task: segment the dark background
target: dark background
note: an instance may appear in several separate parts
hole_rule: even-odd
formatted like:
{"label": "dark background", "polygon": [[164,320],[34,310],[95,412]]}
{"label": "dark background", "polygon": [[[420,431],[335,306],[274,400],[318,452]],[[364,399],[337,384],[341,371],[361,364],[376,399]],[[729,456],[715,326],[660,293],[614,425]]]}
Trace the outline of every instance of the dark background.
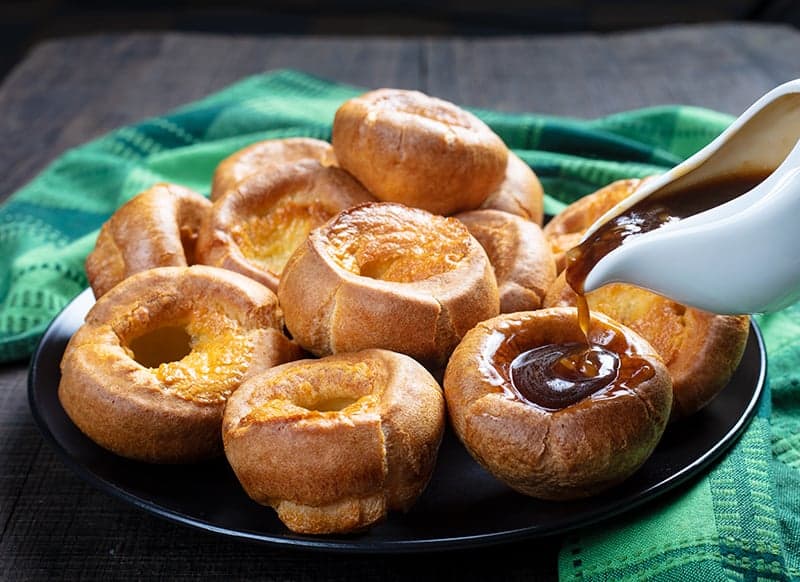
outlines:
{"label": "dark background", "polygon": [[490,35],[592,31],[603,32],[679,23],[743,20],[787,22],[800,27],[800,0],[675,0],[669,1],[633,0],[441,0],[434,2],[415,0],[349,0],[331,1],[317,0],[229,1],[140,1],[38,0],[19,2],[0,1],[0,80],[36,42],[52,38],[113,31],[168,30],[215,32],[231,34],[404,35]]}

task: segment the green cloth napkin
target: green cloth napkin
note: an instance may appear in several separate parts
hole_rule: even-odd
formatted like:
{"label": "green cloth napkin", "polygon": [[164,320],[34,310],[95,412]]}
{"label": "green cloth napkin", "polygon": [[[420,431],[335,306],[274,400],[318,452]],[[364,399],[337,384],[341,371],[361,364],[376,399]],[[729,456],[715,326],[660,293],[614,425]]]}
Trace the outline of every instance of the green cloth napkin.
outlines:
{"label": "green cloth napkin", "polygon": [[[0,208],[0,362],[27,357],[51,318],[87,285],[82,262],[94,244],[98,228],[118,206],[157,181],[173,181],[207,194],[214,166],[227,155],[253,141],[297,135],[329,139],[334,111],[345,100],[362,90],[324,81],[293,71],[280,71],[245,79],[227,89],[165,115],[125,127],[62,155]],[[757,417],[731,452],[710,471],[681,489],[620,518],[567,537],[560,556],[560,574],[563,579],[610,580],[655,578],[690,580],[788,579],[800,576],[800,367],[800,311],[795,307],[758,319],[767,341],[772,395],[764,398]],[[566,204],[614,180],[662,172],[701,148],[730,124],[731,117],[692,107],[669,106],[626,112],[591,121],[538,115],[476,111],[540,176],[547,194],[546,210],[554,214]]]}

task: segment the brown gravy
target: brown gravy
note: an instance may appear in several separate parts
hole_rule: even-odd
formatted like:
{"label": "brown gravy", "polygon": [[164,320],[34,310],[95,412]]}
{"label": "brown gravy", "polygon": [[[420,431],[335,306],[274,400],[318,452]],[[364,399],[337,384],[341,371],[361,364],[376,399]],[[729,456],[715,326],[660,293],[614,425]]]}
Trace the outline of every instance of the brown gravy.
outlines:
{"label": "brown gravy", "polygon": [[678,191],[659,196],[651,196],[641,201],[603,225],[587,239],[567,253],[566,281],[578,296],[577,306],[579,323],[588,343],[589,309],[584,294],[584,283],[588,274],[601,259],[620,246],[629,238],[653,231],[668,223],[683,219],[731,200],[747,192],[766,178],[765,174],[754,174],[729,175],[715,181],[700,183]]}
{"label": "brown gravy", "polygon": [[650,232],[670,222],[683,219],[733,199],[745,193],[766,178],[763,174],[729,175],[717,181],[703,183],[675,192],[643,200],[602,226],[588,239],[567,253],[566,279],[577,295],[578,321],[587,343],[550,344],[525,351],[514,358],[508,370],[509,381],[520,397],[529,403],[548,410],[560,410],[588,398],[612,397],[622,390],[627,391],[654,375],[654,370],[645,360],[635,357],[616,340],[604,346],[592,345],[589,339],[590,313],[584,290],[585,279],[594,266],[605,256],[625,242],[627,238]]}
{"label": "brown gravy", "polygon": [[[498,370],[518,398],[536,407],[553,412],[573,406],[588,406],[594,401],[611,399],[627,395],[641,383],[653,377],[655,370],[647,361],[633,353],[623,334],[609,327],[602,335],[602,344],[588,346],[581,342],[543,345],[523,352]],[[495,361],[503,361],[503,353],[518,342],[512,337],[497,350]]]}
{"label": "brown gravy", "polygon": [[594,346],[587,349],[585,344],[577,343],[548,344],[523,352],[512,361],[510,371],[512,384],[524,399],[543,408],[554,410],[567,407],[606,387],[616,378],[620,363],[616,354],[602,348]]}

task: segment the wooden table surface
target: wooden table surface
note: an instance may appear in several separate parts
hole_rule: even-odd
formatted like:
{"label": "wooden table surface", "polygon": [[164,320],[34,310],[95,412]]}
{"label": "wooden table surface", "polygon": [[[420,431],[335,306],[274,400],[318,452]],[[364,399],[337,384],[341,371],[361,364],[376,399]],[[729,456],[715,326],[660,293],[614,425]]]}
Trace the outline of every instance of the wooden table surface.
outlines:
{"label": "wooden table surface", "polygon": [[[247,75],[277,68],[292,67],[334,80],[370,87],[385,86],[416,88],[464,105],[590,118],[631,108],[671,103],[694,104],[737,114],[769,88],[800,75],[800,32],[783,26],[719,24],[616,34],[497,38],[403,38],[241,37],[162,33],[104,35],[51,41],[35,47],[0,85],[0,198],[11,194],[63,151],[122,125],[201,97]],[[524,542],[476,550],[412,556],[351,556],[304,552],[233,541],[155,518],[92,488],[72,473],[43,441],[31,418],[26,397],[27,361],[0,367],[0,579],[110,579],[226,577],[277,580],[523,580],[554,579],[559,539]]]}

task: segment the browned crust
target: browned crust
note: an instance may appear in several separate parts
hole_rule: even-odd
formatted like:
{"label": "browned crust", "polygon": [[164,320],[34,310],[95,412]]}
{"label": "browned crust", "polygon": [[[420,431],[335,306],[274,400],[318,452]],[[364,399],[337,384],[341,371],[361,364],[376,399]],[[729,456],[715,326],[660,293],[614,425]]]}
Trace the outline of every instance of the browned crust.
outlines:
{"label": "browned crust", "polygon": [[555,265],[549,245],[539,225],[512,214],[497,210],[478,210],[454,215],[464,224],[483,247],[487,254],[494,270],[498,285],[500,300],[500,312],[505,313],[537,309],[541,307],[543,298],[555,279]]}
{"label": "browned crust", "polygon": [[537,176],[529,166],[513,152],[509,151],[505,177],[499,187],[487,197],[480,207],[482,209],[491,209],[503,211],[520,216],[541,226],[543,222],[544,212],[544,194],[542,186]]}
{"label": "browned crust", "polygon": [[[382,212],[402,216],[421,211],[390,203],[373,203],[346,211],[309,235],[308,239],[289,260],[279,286],[278,295],[285,314],[287,327],[296,341],[309,351],[319,356],[372,348],[383,348],[407,354],[432,367],[442,366],[463,335],[478,322],[498,314],[499,303],[495,278],[486,254],[478,242],[463,228],[463,239],[468,251],[452,270],[419,281],[404,283],[380,280],[358,275],[345,269],[331,258],[329,236],[347,212],[371,212],[379,224]],[[369,236],[368,232],[352,236]],[[409,221],[408,232],[414,232]]]}
{"label": "browned crust", "polygon": [[[718,315],[685,306],[646,290],[631,285],[618,283],[605,286],[587,294],[590,309],[604,313],[637,332],[649,342],[664,360],[672,377],[674,394],[672,420],[693,414],[709,403],[727,384],[742,358],[749,334],[749,318],[745,316]],[[543,301],[545,306],[574,306],[577,298],[561,273]]]}
{"label": "browned crust", "polygon": [[288,138],[267,140],[255,143],[236,152],[225,159],[217,166],[213,176],[210,199],[215,201],[223,196],[227,191],[235,188],[245,179],[253,174],[262,173],[266,170],[300,161],[309,159],[318,161],[326,166],[336,166],[335,159],[332,146],[328,142],[311,138]]}
{"label": "browned crust", "polygon": [[211,206],[210,202],[196,192],[174,184],[160,183],[141,193],[119,208],[102,227],[94,250],[88,255],[85,265],[88,279],[96,297],[100,297],[115,285],[127,277],[150,268],[166,266],[187,266],[194,263],[196,242],[200,226]]}
{"label": "browned crust", "polygon": [[237,321],[250,344],[250,363],[243,378],[276,364],[300,357],[300,349],[281,334],[283,319],[274,294],[261,285],[238,274],[200,265],[191,267],[164,267],[143,272],[130,277],[101,297],[87,315],[86,322],[70,340],[61,363],[59,398],[68,415],[80,430],[99,445],[119,455],[138,460],[162,463],[190,462],[218,455],[222,450],[220,431],[224,402],[205,402],[179,397],[165,388],[151,371],[134,360],[125,346],[125,339],[157,327],[176,314],[191,311],[193,305],[215,306]]}
{"label": "browned crust", "polygon": [[445,215],[477,208],[503,182],[509,152],[501,139],[476,117],[448,102],[414,91],[380,89],[347,101],[337,110],[333,125],[332,142],[338,163],[350,172],[380,200],[397,202]]}
{"label": "browned crust", "polygon": [[237,244],[232,234],[239,224],[251,217],[267,215],[282,198],[292,198],[296,203],[319,206],[322,214],[318,219],[320,224],[340,211],[374,199],[362,186],[345,171],[332,167],[327,167],[316,161],[306,160],[274,168],[257,174],[252,174],[240,181],[237,187],[228,191],[225,196],[215,202],[200,232],[197,248],[199,262],[236,271],[258,281],[276,292],[281,274],[267,269],[247,259]]}
{"label": "browned crust", "polygon": [[570,205],[546,224],[543,231],[550,244],[559,274],[566,267],[565,260],[566,251],[578,244],[583,235],[595,221],[621,201],[631,195],[642,184],[642,179],[628,179],[616,181],[589,195],[583,197]]}
{"label": "browned crust", "polygon": [[[452,355],[445,374],[444,387],[448,410],[455,431],[475,459],[497,477],[521,493],[544,499],[569,499],[593,495],[627,478],[648,458],[664,431],[671,406],[671,382],[666,368],[646,341],[601,314],[593,314],[593,333],[602,333],[603,328],[612,328],[624,335],[632,352],[652,366],[656,373],[628,394],[606,399],[589,398],[557,411],[550,411],[522,402],[496,371],[498,366],[507,365],[517,354],[540,345],[583,340],[574,309],[555,308],[536,311],[502,315],[479,324],[467,334]],[[499,338],[512,338],[512,353],[497,356]]]}
{"label": "browned crust", "polygon": [[[223,436],[227,458],[248,495],[258,502],[275,507],[281,520],[293,531],[304,533],[333,533],[363,529],[386,517],[388,510],[407,510],[423,491],[432,473],[444,427],[445,411],[441,388],[424,368],[409,357],[384,350],[366,350],[361,352],[327,357],[320,360],[303,360],[276,367],[247,381],[229,399],[223,423]],[[337,363],[368,370],[369,392],[359,403],[341,410],[324,412],[305,408],[318,392],[332,388],[304,380],[312,368],[328,368]],[[335,396],[351,398],[353,394],[346,375],[336,372]],[[265,418],[251,419],[251,411],[267,404],[278,410]]]}

